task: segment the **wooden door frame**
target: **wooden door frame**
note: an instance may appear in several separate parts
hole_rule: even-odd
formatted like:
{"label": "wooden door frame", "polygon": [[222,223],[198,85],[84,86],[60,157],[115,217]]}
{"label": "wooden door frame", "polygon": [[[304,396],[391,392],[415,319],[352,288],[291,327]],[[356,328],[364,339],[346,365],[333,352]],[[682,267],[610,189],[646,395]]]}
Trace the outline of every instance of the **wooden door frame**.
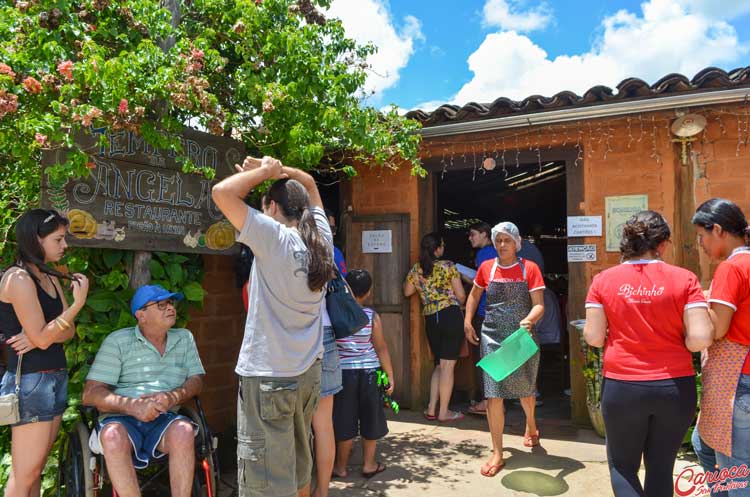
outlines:
{"label": "wooden door frame", "polygon": [[[518,161],[523,164],[556,161],[564,161],[566,180],[566,216],[578,216],[585,215],[584,193],[585,189],[584,154],[579,158],[578,150],[574,147],[541,147],[538,156],[536,150],[522,150],[518,156]],[[591,425],[586,404],[586,393],[585,380],[582,372],[583,356],[577,334],[567,323],[563,323],[563,336],[568,336],[571,391],[571,418],[575,424]],[[567,315],[568,321],[585,317],[584,307],[587,284],[586,265],[582,263],[568,263],[568,296]],[[430,182],[420,189],[420,201],[424,199],[423,195],[431,193],[431,201],[435,205],[428,208],[424,205],[424,212],[429,214],[430,219],[420,220],[420,227],[424,232],[437,230],[438,189],[436,175],[441,173],[443,166],[436,157],[423,161],[423,167],[429,171]],[[462,170],[471,169],[472,165],[467,162],[461,166],[454,166],[452,170]],[[568,244],[579,243],[576,238],[568,238]]]}
{"label": "wooden door frame", "polygon": [[[401,343],[403,352],[402,363],[402,371],[403,381],[402,385],[406,386],[410,385],[412,376],[411,365],[410,300],[403,297],[401,304],[372,305],[373,310],[378,313],[402,313],[402,324]],[[356,222],[365,223],[400,222],[401,229],[400,236],[402,243],[402,250],[404,266],[407,272],[410,266],[410,252],[411,248],[410,231],[410,215],[406,213],[393,213],[378,215],[352,215],[346,216],[345,229],[347,233],[351,233],[351,224]],[[412,405],[412,392],[407,387],[402,394],[402,403],[406,406]],[[407,274],[402,274],[400,280],[404,279]],[[347,244],[355,240],[346,240]]]}

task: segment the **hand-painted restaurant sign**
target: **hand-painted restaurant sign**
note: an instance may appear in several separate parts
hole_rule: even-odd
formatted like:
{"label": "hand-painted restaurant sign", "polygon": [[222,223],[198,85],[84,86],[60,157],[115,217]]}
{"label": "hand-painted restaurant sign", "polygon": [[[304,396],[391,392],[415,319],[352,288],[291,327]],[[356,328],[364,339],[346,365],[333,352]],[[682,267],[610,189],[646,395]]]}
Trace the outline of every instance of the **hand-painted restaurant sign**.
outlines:
{"label": "hand-painted restaurant sign", "polygon": [[[182,134],[183,152],[195,165],[212,168],[217,173],[212,181],[201,175],[183,173],[173,153],[155,149],[133,132],[91,128],[90,133],[79,138],[78,143],[90,154],[89,177],[68,180],[64,185],[51,184],[47,175],[43,175],[42,205],[56,209],[68,217],[70,223],[68,240],[73,246],[202,253],[230,253],[235,243],[235,231],[212,202],[211,187],[218,181],[234,172],[234,164],[241,163],[244,156],[244,145],[233,140],[187,129]],[[43,165],[47,167],[64,161],[64,151],[50,151],[43,156]]]}

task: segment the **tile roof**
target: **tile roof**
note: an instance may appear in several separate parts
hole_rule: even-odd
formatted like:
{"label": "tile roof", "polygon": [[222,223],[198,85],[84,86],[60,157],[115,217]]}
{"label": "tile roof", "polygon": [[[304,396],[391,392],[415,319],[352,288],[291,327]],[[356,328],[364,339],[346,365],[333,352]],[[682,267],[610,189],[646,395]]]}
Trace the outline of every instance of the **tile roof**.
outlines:
{"label": "tile roof", "polygon": [[416,110],[408,112],[406,116],[421,122],[424,127],[460,122],[474,121],[505,116],[513,114],[517,115],[541,112],[570,107],[596,106],[600,104],[652,98],[701,91],[727,89],[746,86],[750,88],[750,65],[727,72],[719,68],[711,67],[702,70],[690,80],[683,75],[674,73],[665,76],[651,86],[639,78],[628,78],[620,82],[616,88],[616,93],[609,87],[600,85],[590,88],[581,96],[569,91],[562,91],[551,97],[532,95],[521,101],[514,101],[503,96],[488,104],[482,104],[471,102],[461,107],[455,105],[445,104],[431,112]]}

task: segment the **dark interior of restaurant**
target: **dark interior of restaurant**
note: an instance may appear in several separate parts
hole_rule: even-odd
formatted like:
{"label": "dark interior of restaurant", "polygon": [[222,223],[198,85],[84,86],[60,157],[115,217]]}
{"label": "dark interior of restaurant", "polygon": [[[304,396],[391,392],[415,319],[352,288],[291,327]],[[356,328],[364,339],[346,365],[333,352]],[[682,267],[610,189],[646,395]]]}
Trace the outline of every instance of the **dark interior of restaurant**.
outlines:
{"label": "dark interior of restaurant", "polygon": [[544,275],[547,286],[555,292],[561,308],[561,322],[560,345],[544,345],[539,388],[546,393],[560,393],[569,386],[567,370],[567,332],[565,310],[568,285],[566,222],[567,211],[565,161],[510,165],[504,169],[497,163],[491,171],[480,167],[435,171],[437,224],[445,242],[444,258],[474,268],[474,252],[468,240],[468,227],[481,219],[492,226],[501,221],[510,221],[517,225],[523,237],[540,249],[544,260]]}

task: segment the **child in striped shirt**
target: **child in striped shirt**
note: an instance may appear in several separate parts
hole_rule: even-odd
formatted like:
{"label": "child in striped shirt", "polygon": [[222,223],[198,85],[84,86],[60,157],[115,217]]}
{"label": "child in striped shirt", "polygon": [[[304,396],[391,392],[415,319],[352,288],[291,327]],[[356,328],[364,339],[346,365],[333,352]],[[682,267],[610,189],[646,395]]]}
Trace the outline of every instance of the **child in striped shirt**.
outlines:
{"label": "child in striped shirt", "polygon": [[[380,317],[370,308],[362,307],[369,318],[368,324],[358,332],[348,337],[336,340],[342,369],[343,390],[335,395],[333,416],[335,437],[337,442],[336,458],[333,473],[334,477],[344,477],[348,475],[347,466],[354,439],[358,434],[362,437],[363,455],[362,476],[369,478],[385,470],[387,466],[375,460],[376,441],[385,436],[388,432],[381,393],[377,383],[377,371],[380,367],[387,375],[390,381],[390,387],[384,392],[388,395],[393,395],[394,381],[392,364],[383,333]],[[362,305],[371,293],[372,281],[370,274],[364,269],[356,269],[349,272],[346,279],[358,303]]]}

